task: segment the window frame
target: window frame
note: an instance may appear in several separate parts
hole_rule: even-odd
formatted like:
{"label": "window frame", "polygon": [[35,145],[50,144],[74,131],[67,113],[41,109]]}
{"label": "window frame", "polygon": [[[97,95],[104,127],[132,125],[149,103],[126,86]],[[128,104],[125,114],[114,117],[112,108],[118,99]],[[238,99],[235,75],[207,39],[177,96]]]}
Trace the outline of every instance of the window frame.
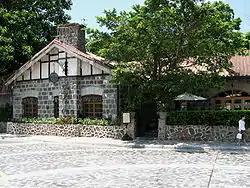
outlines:
{"label": "window frame", "polygon": [[26,97],[22,99],[22,116],[25,118],[37,118],[38,116],[38,98],[36,97]]}
{"label": "window frame", "polygon": [[[102,95],[93,94],[90,94],[82,96],[82,111],[83,117],[88,118],[94,118],[101,119],[103,115],[103,99]],[[91,99],[91,100],[88,100],[88,98]],[[97,100],[94,99],[96,98]],[[92,96],[92,99],[91,98]]]}

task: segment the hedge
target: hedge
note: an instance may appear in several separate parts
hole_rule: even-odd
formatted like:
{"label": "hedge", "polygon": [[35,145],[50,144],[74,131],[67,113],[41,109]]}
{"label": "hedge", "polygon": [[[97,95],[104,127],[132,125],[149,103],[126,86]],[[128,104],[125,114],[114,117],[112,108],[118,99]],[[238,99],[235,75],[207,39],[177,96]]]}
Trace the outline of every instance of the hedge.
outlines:
{"label": "hedge", "polygon": [[238,122],[244,115],[246,118],[246,127],[250,126],[250,111],[246,110],[234,111],[218,111],[210,110],[208,111],[177,111],[167,112],[166,123],[168,125],[209,125],[214,126],[218,125],[233,126],[238,126]]}
{"label": "hedge", "polygon": [[27,123],[44,124],[76,124],[89,125],[93,125],[108,126],[112,124],[112,122],[108,120],[102,119],[93,119],[87,118],[81,119],[83,118],[67,117],[63,117],[61,118],[24,118],[20,121],[23,123]]}

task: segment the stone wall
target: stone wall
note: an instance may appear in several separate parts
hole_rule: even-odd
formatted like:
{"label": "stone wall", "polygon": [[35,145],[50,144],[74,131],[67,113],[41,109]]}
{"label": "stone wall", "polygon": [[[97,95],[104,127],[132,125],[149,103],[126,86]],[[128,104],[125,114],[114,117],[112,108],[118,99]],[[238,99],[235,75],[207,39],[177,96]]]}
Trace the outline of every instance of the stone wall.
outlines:
{"label": "stone wall", "polygon": [[222,126],[215,126],[195,125],[185,125],[187,126],[181,125],[165,125],[165,135],[164,135],[166,140],[181,140],[202,141],[235,141],[235,139],[237,132],[238,132],[236,127]]}
{"label": "stone wall", "polygon": [[[117,115],[117,86],[110,83],[109,80],[111,80],[111,76],[109,75],[100,75],[98,76],[89,76],[83,77],[79,80],[80,82],[79,89],[80,87],[81,91],[80,95],[83,96],[89,94],[99,94],[103,96],[103,118],[109,118],[116,119]],[[89,88],[88,93],[85,93],[86,89],[85,91],[84,88]]]}
{"label": "stone wall", "polygon": [[95,94],[96,89],[100,90],[103,98],[103,118],[111,118],[115,119],[117,114],[117,87],[114,85],[109,83],[110,77],[109,75],[91,75],[93,76],[73,77],[60,77],[58,83],[53,83],[48,80],[49,79],[16,82],[16,84],[13,89],[13,118],[18,119],[22,118],[22,99],[26,97],[38,97],[38,117],[54,117],[54,105],[53,101],[55,96],[59,96],[59,116],[62,117],[72,116],[79,117],[81,114],[81,98],[85,93],[81,92],[83,88],[91,88],[88,94]]}
{"label": "stone wall", "polygon": [[60,136],[81,137],[91,137],[106,138],[110,138],[121,139],[124,134],[125,134],[126,130],[125,126],[100,126],[90,125],[68,124],[63,125],[57,124],[44,124],[22,123],[18,123],[8,122],[7,125],[7,133],[10,134],[15,134],[36,135],[43,135]]}
{"label": "stone wall", "polygon": [[[220,126],[198,125],[166,125],[166,113],[164,112],[160,112],[159,114],[158,135],[158,139],[161,140],[176,140],[197,141],[235,141],[236,139],[236,135],[238,132],[238,127],[226,126]],[[246,140],[250,142],[249,136],[250,135],[246,135]]]}

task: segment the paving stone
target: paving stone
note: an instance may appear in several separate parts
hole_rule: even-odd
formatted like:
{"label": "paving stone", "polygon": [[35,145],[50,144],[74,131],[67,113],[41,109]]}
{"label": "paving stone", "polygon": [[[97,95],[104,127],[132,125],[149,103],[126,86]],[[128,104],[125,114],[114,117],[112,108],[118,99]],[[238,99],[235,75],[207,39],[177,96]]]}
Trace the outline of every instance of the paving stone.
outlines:
{"label": "paving stone", "polygon": [[[141,187],[145,188],[200,187],[208,187],[210,176],[212,177],[209,186],[210,188],[225,187],[250,187],[249,177],[250,173],[250,152],[230,151],[190,152],[177,152],[173,150],[159,149],[140,149],[112,146],[111,141],[115,144],[122,144],[122,141],[103,139],[87,139],[83,142],[81,138],[43,137],[39,137],[10,137],[0,140],[0,187],[9,188],[31,187],[42,188],[55,188],[62,187],[73,188],[77,187],[92,188],[105,188],[116,187],[123,188],[132,187],[137,188]],[[96,144],[100,142],[105,144]]]}

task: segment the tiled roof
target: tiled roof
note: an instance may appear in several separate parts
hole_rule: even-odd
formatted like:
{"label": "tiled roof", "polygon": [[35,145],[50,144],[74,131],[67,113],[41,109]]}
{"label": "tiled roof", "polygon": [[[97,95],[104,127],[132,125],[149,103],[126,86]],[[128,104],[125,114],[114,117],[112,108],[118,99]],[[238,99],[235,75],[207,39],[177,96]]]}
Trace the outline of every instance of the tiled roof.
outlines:
{"label": "tiled roof", "polygon": [[[219,75],[224,76],[250,76],[250,55],[237,55],[232,57],[231,56],[230,62],[232,63],[232,67],[231,70],[227,71],[226,70],[220,73]],[[192,61],[186,61],[183,65],[183,67],[193,71],[194,72],[206,71],[208,69],[204,66],[198,65],[193,65]]]}
{"label": "tiled roof", "polygon": [[238,56],[234,56],[229,60],[231,61],[233,66],[232,69],[232,70],[236,75],[241,76],[250,76],[250,56],[244,56],[236,55]]}

